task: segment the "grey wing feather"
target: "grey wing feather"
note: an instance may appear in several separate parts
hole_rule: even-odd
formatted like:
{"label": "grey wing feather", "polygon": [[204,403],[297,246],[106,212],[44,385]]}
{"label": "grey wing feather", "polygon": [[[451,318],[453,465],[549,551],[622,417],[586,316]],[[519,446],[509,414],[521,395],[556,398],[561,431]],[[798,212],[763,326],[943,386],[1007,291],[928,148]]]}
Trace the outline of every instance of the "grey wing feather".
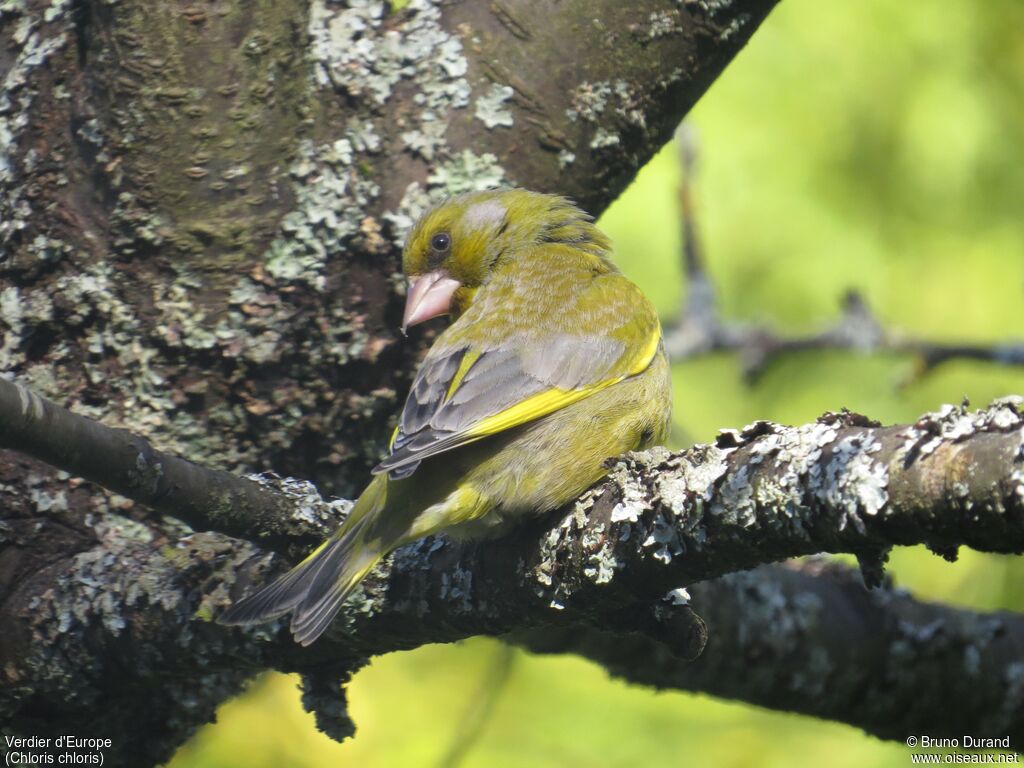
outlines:
{"label": "grey wing feather", "polygon": [[421,367],[409,393],[400,420],[400,427],[396,445],[404,435],[414,434],[428,426],[439,405],[442,403],[451,381],[452,381],[468,348],[460,348],[449,354],[434,360],[427,359]]}
{"label": "grey wing feather", "polygon": [[393,479],[400,479],[413,473],[423,459],[462,445],[471,440],[467,433],[483,420],[552,387],[572,389],[603,380],[624,352],[623,343],[609,338],[595,339],[560,333],[539,343],[501,346],[484,351],[473,363],[451,397],[447,397],[450,385],[469,347],[463,347],[432,360],[429,355],[419,370],[402,413],[398,432],[389,456],[374,469],[374,473],[390,472]]}

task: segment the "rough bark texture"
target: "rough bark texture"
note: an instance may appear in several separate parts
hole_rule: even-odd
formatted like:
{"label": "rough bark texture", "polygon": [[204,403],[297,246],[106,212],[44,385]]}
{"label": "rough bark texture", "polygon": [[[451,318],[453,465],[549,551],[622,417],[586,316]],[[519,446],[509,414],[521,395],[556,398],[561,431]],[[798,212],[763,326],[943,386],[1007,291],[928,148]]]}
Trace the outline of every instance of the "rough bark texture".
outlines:
{"label": "rough bark texture", "polygon": [[962,739],[964,734],[981,733],[1005,739],[1017,749],[1024,741],[1024,624],[1018,614],[978,613],[918,602],[902,591],[889,588],[865,590],[860,575],[829,561],[762,567],[694,585],[689,592],[707,626],[708,641],[700,658],[682,665],[674,645],[637,632],[626,634],[593,628],[542,628],[514,634],[514,640],[536,652],[574,653],[592,659],[625,680],[650,686],[694,691],[849,723],[881,738],[903,741],[909,736],[923,734]]}
{"label": "rough bark texture", "polygon": [[[325,492],[351,496],[384,446],[391,416],[427,337],[401,344],[395,335],[400,297],[396,246],[413,217],[434,199],[471,188],[511,183],[574,196],[596,215],[622,188],[764,19],[776,0],[506,2],[413,0],[398,12],[379,0],[219,0],[207,3],[110,0],[0,0],[0,374],[73,409],[207,467],[238,472],[273,470],[313,481]],[[168,754],[257,668],[270,664],[310,668],[311,656],[295,659],[282,639],[268,646],[197,620],[226,599],[222,580],[253,553],[238,541],[191,530],[11,451],[0,454],[0,649],[3,722],[23,733],[100,724],[115,741],[115,761],[148,765]],[[332,656],[341,671],[377,644],[370,640]],[[322,696],[324,677],[310,683],[310,701]],[[395,636],[390,645],[419,643]]]}
{"label": "rough bark texture", "polygon": [[[856,553],[876,582],[882,554],[895,544],[926,543],[947,555],[961,545],[997,552],[1024,552],[1024,417],[1017,397],[975,413],[950,407],[905,426],[880,427],[858,416],[829,414],[814,424],[793,428],[762,422],[676,455],[663,450],[630,456],[614,466],[608,480],[561,513],[501,541],[457,545],[442,538],[424,540],[398,551],[369,576],[325,638],[307,650],[290,642],[285,622],[243,630],[215,626],[209,618],[245,589],[287,566],[248,543],[216,533],[179,532],[157,540],[143,525],[110,514],[81,531],[51,530],[45,538],[81,551],[24,580],[2,609],[13,631],[3,637],[5,685],[0,708],[14,729],[39,735],[83,728],[113,738],[118,759],[145,765],[167,752],[225,696],[237,691],[252,671],[268,667],[301,671],[308,680],[305,701],[324,730],[338,737],[352,733],[341,686],[369,655],[480,634],[506,635],[537,649],[575,650],[636,681],[711,692],[854,723],[885,737],[904,738],[906,731],[1018,738],[1024,717],[1023,627],[1018,616],[986,616],[921,604],[888,589],[869,596],[852,588],[848,574],[795,577],[777,569],[696,587],[697,611],[707,613],[711,639],[705,657],[686,667],[708,636],[680,589],[773,560],[823,551]],[[267,493],[290,493],[296,510],[315,508],[301,534],[326,534],[325,519],[345,505],[320,503],[312,486],[266,480]],[[27,548],[38,535],[38,516],[7,519],[4,535],[11,548]],[[963,692],[952,714],[946,696],[919,695],[937,689]],[[167,698],[151,700],[158,684]]]}
{"label": "rough bark texture", "polygon": [[190,3],[11,0],[0,5],[0,70],[6,74],[0,121],[0,370],[15,373],[40,393],[212,467],[274,470],[307,478],[336,493],[354,493],[379,454],[419,345],[397,343],[397,246],[410,222],[431,201],[465,189],[511,183],[574,196],[595,215],[616,196],[767,14],[775,0],[522,3],[413,1],[397,13],[378,0]]}

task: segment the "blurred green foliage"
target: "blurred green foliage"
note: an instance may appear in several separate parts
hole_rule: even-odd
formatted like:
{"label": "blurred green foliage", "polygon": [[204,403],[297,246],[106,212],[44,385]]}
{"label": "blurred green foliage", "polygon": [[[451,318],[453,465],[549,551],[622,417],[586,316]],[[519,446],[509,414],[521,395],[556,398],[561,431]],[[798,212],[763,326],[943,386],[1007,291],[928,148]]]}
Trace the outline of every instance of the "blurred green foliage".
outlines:
{"label": "blurred green foliage", "polygon": [[[996,340],[1024,335],[1024,3],[1014,0],[924,2],[785,0],[691,114],[701,142],[697,194],[702,240],[726,316],[798,331],[810,331],[834,320],[843,291],[857,287],[889,328],[936,340]],[[910,760],[905,745],[881,743],[851,728],[680,693],[659,693],[610,680],[601,669],[577,659],[517,656],[507,684],[465,766],[779,766],[823,762],[831,766],[905,766]],[[477,687],[500,654],[495,641],[481,639],[379,658],[358,675],[348,692],[358,737],[340,746],[318,733],[300,706],[294,678],[268,675],[245,696],[222,707],[218,724],[204,730],[174,758],[172,768],[290,766],[435,766],[447,751],[467,709],[478,706]],[[968,395],[977,406],[996,396],[1024,392],[1024,371],[954,362],[918,379],[912,358],[834,353],[805,353],[778,361],[754,388],[743,384],[737,359],[725,354],[675,366],[675,421],[684,442],[709,441],[719,428],[740,426],[760,417],[798,424],[844,406],[887,422],[907,420]],[[684,296],[675,190],[680,176],[676,153],[670,145],[601,220],[616,243],[619,262],[669,317]],[[1023,567],[1018,561],[967,553],[951,565],[918,549],[895,552],[890,573],[922,597],[983,609],[1024,608]]]}

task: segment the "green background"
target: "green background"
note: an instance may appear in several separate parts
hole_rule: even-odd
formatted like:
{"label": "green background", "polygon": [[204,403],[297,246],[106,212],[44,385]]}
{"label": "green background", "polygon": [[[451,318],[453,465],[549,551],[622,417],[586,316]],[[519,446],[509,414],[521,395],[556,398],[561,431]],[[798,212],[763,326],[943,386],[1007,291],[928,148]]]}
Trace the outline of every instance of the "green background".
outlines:
{"label": "green background", "polygon": [[[1016,0],[947,0],[928,2],[785,0],[692,113],[701,148],[696,193],[703,243],[726,318],[765,323],[789,332],[811,332],[835,320],[845,290],[860,289],[888,329],[927,339],[992,341],[1024,336],[1024,172],[1024,4]],[[909,765],[909,750],[901,744],[880,742],[855,729],[693,695],[652,691],[611,680],[597,666],[572,658],[532,657],[518,651],[479,740],[460,763],[465,766],[778,766],[822,762],[831,768]],[[438,766],[469,711],[482,705],[477,688],[505,657],[495,641],[480,639],[378,658],[357,676],[348,693],[359,734],[341,746],[320,735],[300,705],[294,677],[266,676],[246,696],[222,706],[218,723],[201,731],[172,761],[173,768],[289,766]],[[792,355],[772,366],[755,386],[745,385],[735,355],[718,355],[674,366],[676,445],[710,440],[719,428],[740,426],[761,418],[797,424],[843,406],[889,423],[906,420],[967,396],[978,406],[1001,394],[1024,393],[1024,372],[978,363],[955,362],[918,377],[916,360],[905,356],[829,352]],[[669,145],[600,221],[616,243],[618,261],[669,318],[686,293],[679,260],[680,237],[676,193],[680,172],[675,148]],[[922,597],[981,609],[1024,608],[1021,562],[964,551],[958,563],[948,564],[922,550],[901,550],[892,558],[891,575]]]}

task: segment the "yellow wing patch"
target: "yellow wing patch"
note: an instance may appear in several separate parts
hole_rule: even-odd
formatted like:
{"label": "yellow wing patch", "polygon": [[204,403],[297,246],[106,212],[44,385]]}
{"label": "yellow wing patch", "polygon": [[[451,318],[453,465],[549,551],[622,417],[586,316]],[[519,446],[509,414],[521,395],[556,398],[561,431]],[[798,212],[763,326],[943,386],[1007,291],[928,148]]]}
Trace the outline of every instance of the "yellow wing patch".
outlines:
{"label": "yellow wing patch", "polygon": [[555,388],[534,395],[494,415],[484,419],[465,432],[465,437],[469,440],[475,440],[535,420],[574,403],[629,377],[643,372],[650,364],[657,352],[661,339],[660,323],[657,323],[651,336],[634,363],[623,375],[584,387],[570,390]]}
{"label": "yellow wing patch", "polygon": [[446,403],[452,396],[461,384],[464,378],[472,366],[481,356],[481,351],[470,350],[465,353],[458,369],[452,379],[446,392],[444,399]]}

